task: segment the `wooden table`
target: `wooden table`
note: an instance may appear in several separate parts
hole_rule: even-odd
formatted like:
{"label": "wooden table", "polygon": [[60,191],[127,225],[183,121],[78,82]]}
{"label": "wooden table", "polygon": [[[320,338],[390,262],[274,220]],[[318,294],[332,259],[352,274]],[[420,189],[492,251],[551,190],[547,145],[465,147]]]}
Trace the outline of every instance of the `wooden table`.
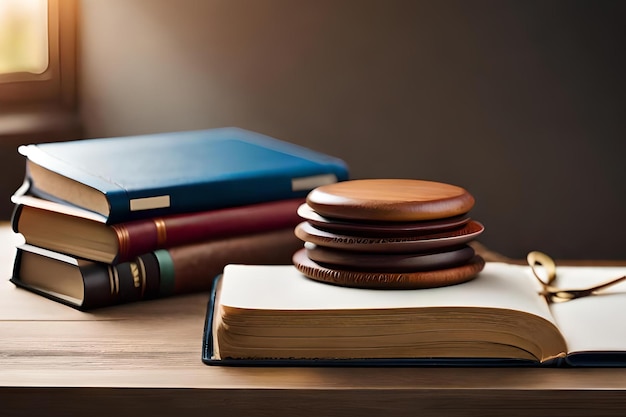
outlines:
{"label": "wooden table", "polygon": [[[626,369],[406,368],[268,368],[210,367],[201,362],[201,337],[208,294],[203,294],[131,304],[87,313],[82,313],[17,288],[5,280],[0,282],[0,416],[115,416],[233,416],[256,415],[279,416],[360,416],[377,415],[514,416],[521,415],[582,416],[626,415]],[[11,272],[15,243],[20,241],[5,224],[0,226],[0,269],[7,280]]]}

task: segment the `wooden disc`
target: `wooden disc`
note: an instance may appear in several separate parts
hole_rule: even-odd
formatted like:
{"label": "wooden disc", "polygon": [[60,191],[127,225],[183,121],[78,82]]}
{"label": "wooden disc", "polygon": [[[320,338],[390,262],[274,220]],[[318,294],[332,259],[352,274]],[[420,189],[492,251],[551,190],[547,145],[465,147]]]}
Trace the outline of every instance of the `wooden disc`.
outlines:
{"label": "wooden disc", "polygon": [[441,219],[468,213],[473,206],[475,201],[472,195],[462,188],[457,186],[438,182],[409,179],[364,179],[339,182],[318,187],[308,194],[306,202],[315,211],[323,216],[354,220],[379,221],[402,221],[406,222]]}
{"label": "wooden disc", "polygon": [[323,230],[342,234],[379,237],[384,236],[414,236],[423,234],[439,232],[450,229],[457,228],[466,224],[470,221],[470,216],[466,214],[437,220],[433,220],[409,222],[386,222],[374,221],[376,222],[354,221],[325,217],[316,212],[305,203],[299,206],[297,210],[298,215],[317,228]]}
{"label": "wooden disc", "polygon": [[328,268],[320,265],[307,257],[304,247],[293,255],[293,262],[295,266],[303,275],[318,281],[336,285],[361,288],[392,289],[414,289],[439,287],[462,283],[473,279],[484,267],[485,262],[479,255],[475,255],[467,264],[442,270],[396,273],[371,271],[367,272]]}
{"label": "wooden disc", "polygon": [[475,255],[474,249],[466,245],[450,250],[440,252],[391,254],[387,253],[378,254],[331,249],[315,245],[309,242],[305,244],[306,255],[310,259],[321,265],[331,268],[342,268],[352,270],[387,272],[411,272],[446,269],[466,263]]}
{"label": "wooden disc", "polygon": [[444,232],[414,237],[378,237],[342,235],[318,229],[308,222],[303,222],[296,226],[294,233],[300,239],[306,242],[311,242],[320,246],[344,250],[367,252],[405,253],[410,252],[414,253],[437,250],[463,245],[473,240],[484,231],[484,227],[480,222],[471,221],[463,227]]}

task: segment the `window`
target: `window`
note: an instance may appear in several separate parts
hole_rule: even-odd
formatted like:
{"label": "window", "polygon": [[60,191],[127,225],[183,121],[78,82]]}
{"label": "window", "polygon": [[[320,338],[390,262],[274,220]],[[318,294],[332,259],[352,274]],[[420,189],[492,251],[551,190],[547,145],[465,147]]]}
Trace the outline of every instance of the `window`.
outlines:
{"label": "window", "polygon": [[0,0],[0,219],[9,220],[13,209],[9,197],[21,184],[24,174],[24,160],[16,151],[19,144],[80,138],[81,128],[75,95],[76,74],[75,59],[77,0]]}
{"label": "window", "polygon": [[19,79],[37,74],[42,74],[48,68],[48,5],[46,0],[1,0],[0,5],[0,74],[5,78],[13,77]]}
{"label": "window", "polygon": [[0,0],[0,110],[33,105],[58,106],[72,105],[74,101],[75,81],[75,0]]}

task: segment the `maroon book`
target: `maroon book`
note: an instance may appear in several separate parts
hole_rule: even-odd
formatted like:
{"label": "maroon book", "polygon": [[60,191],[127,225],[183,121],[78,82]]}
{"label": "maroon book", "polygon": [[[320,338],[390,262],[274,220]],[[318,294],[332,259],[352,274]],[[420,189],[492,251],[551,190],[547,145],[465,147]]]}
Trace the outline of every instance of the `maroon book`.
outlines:
{"label": "maroon book", "polygon": [[297,213],[297,207],[303,203],[302,198],[282,200],[197,212],[157,217],[109,225],[105,223],[106,219],[100,215],[77,207],[42,199],[33,196],[16,193],[12,198],[15,207],[12,218],[12,226],[14,231],[23,235],[26,243],[59,252],[95,261],[115,264],[131,260],[135,257],[158,249],[175,247],[192,243],[286,228],[293,228],[302,220]]}

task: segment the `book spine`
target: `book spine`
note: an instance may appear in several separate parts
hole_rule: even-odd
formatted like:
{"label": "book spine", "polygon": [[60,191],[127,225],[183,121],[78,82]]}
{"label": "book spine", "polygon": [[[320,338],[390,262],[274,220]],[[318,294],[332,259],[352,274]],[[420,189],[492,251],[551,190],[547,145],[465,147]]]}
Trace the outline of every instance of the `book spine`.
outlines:
{"label": "book spine", "polygon": [[[146,290],[149,286],[147,280],[155,277],[142,272],[142,268],[146,268],[142,258],[135,261],[123,263],[115,266],[102,263],[90,262],[81,267],[81,272],[83,276],[84,288],[84,299],[81,308],[87,310],[117,304],[137,301],[145,298],[149,298],[151,294]],[[156,266],[156,261],[152,261],[153,271]]]}
{"label": "book spine", "polygon": [[112,265],[94,262],[87,263],[81,270],[83,277],[85,292],[85,296],[82,309],[86,310],[118,304],[128,303],[142,300],[155,298],[159,296],[159,266],[157,258],[152,254],[144,254],[133,261]]}
{"label": "book spine", "polygon": [[297,213],[297,209],[305,200],[298,198],[257,204],[193,213],[160,217],[117,224],[111,226],[117,235],[119,251],[114,263],[126,262],[141,254],[160,249],[168,248],[210,240],[287,228],[294,228],[301,220]]}
{"label": "book spine", "polygon": [[[109,225],[161,216],[165,216],[256,204],[280,200],[303,198],[315,187],[343,180],[348,177],[342,172],[323,172],[319,170],[294,178],[278,174],[273,177],[268,175],[262,176],[252,176],[245,178],[238,177],[209,183],[192,183],[173,188],[157,188],[132,192],[127,190],[123,192],[108,192],[106,196],[110,209],[107,221]],[[158,201],[155,205],[137,209],[130,208],[151,201]]]}

